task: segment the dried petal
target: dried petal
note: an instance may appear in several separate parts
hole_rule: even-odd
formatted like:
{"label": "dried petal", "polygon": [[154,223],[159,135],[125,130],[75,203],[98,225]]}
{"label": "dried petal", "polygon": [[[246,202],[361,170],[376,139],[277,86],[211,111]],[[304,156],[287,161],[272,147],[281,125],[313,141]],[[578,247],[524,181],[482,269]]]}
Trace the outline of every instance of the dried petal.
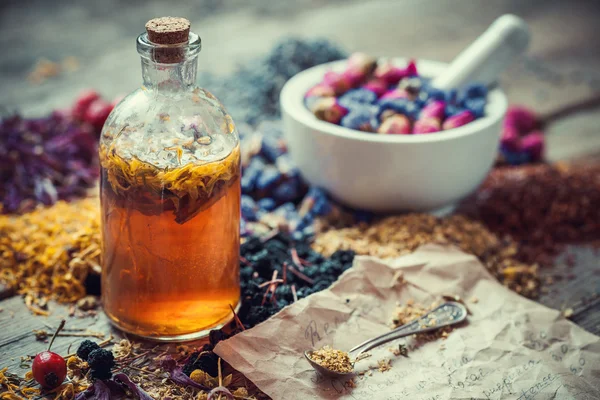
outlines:
{"label": "dried petal", "polygon": [[371,79],[362,87],[364,88],[373,91],[379,97],[383,95],[387,90],[387,85],[384,80],[376,79]]}
{"label": "dried petal", "polygon": [[415,122],[414,126],[413,133],[418,134],[424,134],[438,132],[441,130],[441,120],[434,118],[421,118]]}
{"label": "dried petal", "polygon": [[443,124],[443,129],[446,130],[456,128],[467,124],[473,121],[475,118],[471,112],[467,110],[459,113],[446,119]]}
{"label": "dried petal", "polygon": [[317,118],[331,123],[338,124],[343,117],[348,113],[348,109],[339,104],[338,100],[335,98],[323,98],[316,103],[311,111],[312,111]]}
{"label": "dried petal", "polygon": [[411,97],[409,93],[405,90],[401,89],[395,89],[385,92],[381,97],[381,99],[408,99]]}
{"label": "dried petal", "polygon": [[423,107],[420,113],[420,118],[435,118],[433,119],[443,120],[445,116],[445,112],[446,104],[444,101],[432,101]]}
{"label": "dried petal", "polygon": [[545,139],[543,133],[539,131],[535,131],[528,134],[521,139],[521,150],[529,154],[533,162],[534,161],[538,161],[542,159],[545,145]]}
{"label": "dried petal", "polygon": [[377,131],[378,133],[387,134],[409,134],[411,131],[411,127],[410,120],[405,116],[400,114],[396,114],[387,118],[382,122]]}
{"label": "dried petal", "polygon": [[404,68],[400,68],[396,66],[391,62],[386,62],[377,66],[374,72],[374,76],[375,78],[384,80],[388,85],[396,85],[400,80],[406,76],[407,70]]}

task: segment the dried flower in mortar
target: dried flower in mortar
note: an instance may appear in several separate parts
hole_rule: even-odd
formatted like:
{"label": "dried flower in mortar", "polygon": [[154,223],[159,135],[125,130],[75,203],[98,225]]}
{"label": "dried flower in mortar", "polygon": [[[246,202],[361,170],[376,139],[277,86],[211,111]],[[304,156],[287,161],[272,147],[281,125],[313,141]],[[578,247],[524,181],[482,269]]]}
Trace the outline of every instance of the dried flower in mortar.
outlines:
{"label": "dried flower in mortar", "polygon": [[421,109],[419,117],[422,118],[431,118],[436,119],[440,121],[445,118],[446,101],[435,100],[427,104]]}
{"label": "dried flower in mortar", "polygon": [[336,95],[340,95],[351,89],[353,85],[352,82],[348,79],[341,73],[333,71],[329,71],[324,74],[323,80],[323,84],[331,87],[335,91]]}
{"label": "dried flower in mortar", "polygon": [[385,81],[381,79],[370,79],[370,80],[365,83],[367,84],[364,84],[363,88],[371,91],[377,95],[377,98],[381,96],[387,91],[388,87]]}
{"label": "dried flower in mortar", "polygon": [[374,130],[371,124],[372,117],[372,113],[368,106],[360,109],[356,108],[354,109],[341,119],[340,125],[347,128],[357,130],[368,132],[372,132]]}
{"label": "dried flower in mortar", "polygon": [[467,124],[475,120],[475,117],[471,111],[465,110],[457,114],[446,119],[443,124],[442,127],[444,130],[456,128]]}
{"label": "dried flower in mortar", "polygon": [[408,99],[411,97],[409,93],[405,90],[396,88],[396,89],[389,90],[384,93],[381,97],[381,100],[390,99]]}
{"label": "dried flower in mortar", "polygon": [[313,104],[313,108],[311,110],[318,119],[328,122],[337,124],[348,113],[348,109],[341,105],[336,98],[332,97],[324,98],[319,100]]}
{"label": "dried flower in mortar", "polygon": [[354,70],[359,71],[367,75],[371,74],[377,66],[377,59],[364,53],[357,52],[359,53],[353,53],[348,59],[347,66],[349,70]]}
{"label": "dried flower in mortar", "polygon": [[353,365],[347,352],[331,348],[331,347],[327,345],[319,349],[308,353],[310,359],[316,363],[330,370],[341,373],[348,373],[353,371]]}
{"label": "dried flower in mortar", "polygon": [[397,114],[392,116],[385,119],[378,128],[376,132],[383,134],[411,134],[411,124],[409,118],[401,114]]}
{"label": "dried flower in mortar", "polygon": [[440,119],[424,117],[426,118],[421,118],[414,123],[413,133],[418,134],[423,134],[439,132],[442,129]]}
{"label": "dried flower in mortar", "polygon": [[339,104],[347,109],[351,109],[355,107],[362,107],[366,105],[373,104],[377,101],[377,95],[372,91],[365,88],[357,88],[349,91],[343,95],[339,97]]}

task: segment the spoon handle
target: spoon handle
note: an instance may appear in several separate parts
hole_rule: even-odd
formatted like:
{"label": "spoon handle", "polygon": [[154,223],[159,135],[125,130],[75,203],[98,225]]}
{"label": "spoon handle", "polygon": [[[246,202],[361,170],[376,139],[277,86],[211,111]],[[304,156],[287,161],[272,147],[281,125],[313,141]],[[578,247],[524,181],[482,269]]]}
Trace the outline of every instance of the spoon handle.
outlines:
{"label": "spoon handle", "polygon": [[436,330],[446,326],[457,324],[465,320],[467,316],[467,311],[464,305],[456,302],[446,302],[419,318],[413,321],[399,327],[392,331],[368,340],[351,349],[350,353],[355,357],[378,346],[403,337],[419,333],[424,333]]}

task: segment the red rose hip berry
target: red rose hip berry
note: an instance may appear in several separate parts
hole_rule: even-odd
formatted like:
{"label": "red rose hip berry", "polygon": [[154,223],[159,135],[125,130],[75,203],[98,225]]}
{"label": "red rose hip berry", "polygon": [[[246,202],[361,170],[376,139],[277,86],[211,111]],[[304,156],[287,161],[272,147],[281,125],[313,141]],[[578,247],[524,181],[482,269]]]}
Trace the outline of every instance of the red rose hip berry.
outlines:
{"label": "red rose hip berry", "polygon": [[56,353],[48,351],[44,351],[38,354],[37,354],[33,362],[32,369],[33,375],[36,381],[43,387],[47,389],[52,389],[57,387],[62,384],[67,374],[67,366],[64,358]]}
{"label": "red rose hip berry", "polygon": [[48,348],[49,350],[38,353],[34,359],[32,366],[32,372],[35,380],[45,389],[53,389],[61,385],[66,377],[67,373],[67,367],[65,359],[58,354],[50,351],[50,349],[57,335],[64,326],[66,320],[62,320],[58,328],[54,334]]}

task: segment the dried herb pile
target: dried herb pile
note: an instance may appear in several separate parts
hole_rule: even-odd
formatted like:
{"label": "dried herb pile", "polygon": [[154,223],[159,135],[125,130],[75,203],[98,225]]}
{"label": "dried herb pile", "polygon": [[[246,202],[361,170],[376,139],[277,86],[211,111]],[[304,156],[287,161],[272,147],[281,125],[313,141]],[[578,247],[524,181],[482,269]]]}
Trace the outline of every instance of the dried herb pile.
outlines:
{"label": "dried herb pile", "polygon": [[84,197],[88,189],[95,184],[99,176],[97,149],[97,137],[114,104],[101,99],[99,93],[92,91],[85,91],[79,96],[71,109],[54,111],[50,115],[40,118],[24,118],[17,114],[0,119],[0,197],[0,213],[20,213],[33,210],[37,204],[51,205],[60,200],[71,200]]}
{"label": "dried herb pile", "polygon": [[32,212],[19,216],[8,216],[0,215],[0,280],[5,282],[20,293],[26,295],[26,302],[32,311],[43,314],[45,305],[49,298],[62,302],[75,302],[86,295],[86,280],[93,275],[100,274],[100,248],[99,207],[97,199],[84,199],[69,203],[60,201],[51,208],[39,208]]}
{"label": "dried herb pile", "polygon": [[566,243],[579,243],[600,239],[600,163],[588,163],[572,164],[560,163],[552,165],[548,164],[527,165],[516,168],[507,167],[494,169],[481,187],[465,207],[466,214],[483,222],[490,230],[499,234],[507,234],[519,242],[517,257],[527,263],[551,264],[553,256],[563,249]]}
{"label": "dried herb pile", "polygon": [[352,266],[354,252],[344,250],[335,252],[329,257],[325,257],[312,250],[308,241],[304,240],[292,240],[290,236],[280,233],[269,238],[251,237],[242,244],[240,270],[242,294],[242,305],[238,313],[239,317],[245,328],[250,328],[267,319],[281,309],[297,300],[327,288],[346,270]]}
{"label": "dried herb pile", "polygon": [[507,286],[521,294],[532,297],[537,294],[539,287],[536,266],[522,263],[515,258],[517,251],[517,243],[508,238],[498,237],[481,223],[462,216],[452,216],[445,218],[440,218],[427,214],[409,214],[385,218],[370,225],[364,224],[346,228],[332,229],[316,236],[313,247],[317,252],[327,255],[340,250],[352,250],[359,254],[371,255],[386,258],[410,253],[420,246],[427,243],[435,243],[456,245],[464,251],[477,256],[491,273]]}
{"label": "dried herb pile", "polygon": [[1,211],[5,213],[18,213],[32,210],[38,203],[50,205],[59,200],[68,200],[84,196],[88,188],[95,184],[99,174],[97,166],[97,149],[96,138],[91,127],[87,125],[83,125],[60,113],[54,112],[50,116],[39,119],[25,119],[19,116],[14,116],[0,120],[0,186]]}
{"label": "dried herb pile", "polygon": [[263,120],[267,120],[279,117],[279,94],[287,80],[296,74],[308,68],[328,62],[342,59],[347,56],[346,52],[331,42],[325,39],[315,39],[309,40],[291,37],[282,39],[276,44],[268,54],[239,66],[235,72],[228,76],[219,76],[208,73],[200,74],[199,81],[201,86],[206,88],[218,98],[227,108],[236,123],[245,123],[254,125]]}

